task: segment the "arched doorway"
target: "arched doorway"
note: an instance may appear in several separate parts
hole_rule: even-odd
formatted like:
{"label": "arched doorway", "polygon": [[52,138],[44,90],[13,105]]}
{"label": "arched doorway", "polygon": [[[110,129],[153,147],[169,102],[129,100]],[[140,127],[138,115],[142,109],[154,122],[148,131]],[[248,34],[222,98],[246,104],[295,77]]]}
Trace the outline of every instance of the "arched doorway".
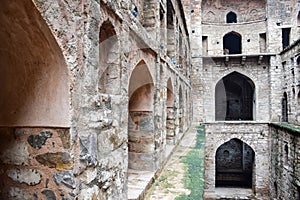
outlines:
{"label": "arched doorway", "polygon": [[114,27],[108,19],[102,25],[100,29],[99,38],[99,75],[100,78],[98,88],[100,93],[118,94],[120,89],[120,62],[119,47],[119,43],[117,35]]}
{"label": "arched doorway", "polygon": [[231,33],[227,33],[223,38],[223,44],[224,54],[241,54],[242,52],[242,45],[241,40],[242,42],[242,37],[239,33],[233,32],[229,32]]}
{"label": "arched doorway", "polygon": [[235,138],[223,144],[217,149],[215,158],[216,168],[216,173],[215,183],[216,187],[239,187],[252,188],[252,183],[254,167],[254,162],[255,154],[253,150],[250,146],[238,139]]}
{"label": "arched doorway", "polygon": [[145,62],[141,60],[134,69],[131,75],[129,85],[129,103],[128,108],[129,112],[128,123],[128,135],[129,157],[128,166],[130,169],[141,170],[148,170],[152,171],[156,168],[154,156],[155,145],[154,140],[154,131],[153,112],[154,90],[154,86],[152,77]]}
{"label": "arched doorway", "polygon": [[226,76],[219,81],[216,86],[215,91],[215,114],[216,120],[222,121],[233,120],[254,120],[255,104],[255,86],[252,80],[245,76],[237,72],[233,72]]}
{"label": "arched doorway", "polygon": [[171,78],[169,78],[167,84],[167,100],[166,104],[167,110],[166,122],[167,136],[167,143],[170,144],[175,144],[175,120],[174,103],[173,86]]}

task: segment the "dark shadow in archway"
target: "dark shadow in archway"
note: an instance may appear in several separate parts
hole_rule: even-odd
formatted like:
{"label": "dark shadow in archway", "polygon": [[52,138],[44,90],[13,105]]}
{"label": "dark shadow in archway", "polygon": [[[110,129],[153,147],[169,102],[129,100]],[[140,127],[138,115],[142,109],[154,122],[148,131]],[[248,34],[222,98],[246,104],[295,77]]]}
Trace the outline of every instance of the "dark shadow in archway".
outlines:
{"label": "dark shadow in archway", "polygon": [[223,144],[217,149],[215,158],[216,164],[216,181],[215,183],[216,187],[235,187],[252,188],[252,182],[254,162],[255,154],[253,150],[250,146],[238,139],[235,138]]}
{"label": "dark shadow in archway", "polygon": [[233,120],[254,120],[254,110],[255,106],[254,105],[255,101],[254,97],[255,89],[255,85],[251,79],[237,72],[233,72],[226,76],[219,81],[216,86],[215,93],[215,105],[216,111],[215,109],[216,120],[222,121]]}

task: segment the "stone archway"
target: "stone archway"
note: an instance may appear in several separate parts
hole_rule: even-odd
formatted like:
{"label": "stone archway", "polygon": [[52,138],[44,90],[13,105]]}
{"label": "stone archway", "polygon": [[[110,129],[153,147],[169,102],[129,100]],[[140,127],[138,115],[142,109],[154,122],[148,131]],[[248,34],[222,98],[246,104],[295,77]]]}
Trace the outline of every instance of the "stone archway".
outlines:
{"label": "stone archway", "polygon": [[166,134],[168,144],[175,144],[175,132],[176,134],[175,127],[175,116],[174,105],[174,101],[173,86],[171,78],[169,78],[167,82],[167,100],[166,104],[167,110],[166,122],[167,136]]}
{"label": "stone archway", "polygon": [[[58,195],[60,186],[55,184],[53,178],[58,171],[57,165],[72,167],[70,140],[70,94],[69,71],[62,52],[48,25],[32,1],[20,0],[16,1],[2,0],[0,8],[0,110],[0,172],[0,185],[1,189],[0,199],[31,199],[38,198],[43,198],[45,183],[50,180],[52,196]],[[66,194],[66,199],[70,196]]]}
{"label": "stone archway", "polygon": [[149,71],[148,67],[144,61],[140,61],[134,69],[130,78],[129,89],[129,103],[128,108],[129,112],[128,125],[128,134],[129,156],[128,166],[130,169],[141,170],[148,170],[152,171],[156,169],[155,154],[154,131],[153,112],[154,90],[154,85],[152,77]]}
{"label": "stone archway", "polygon": [[119,41],[114,27],[111,22],[108,20],[104,22],[100,28],[99,39],[99,75],[100,79],[99,80],[99,84],[98,88],[101,93],[115,94],[119,94],[120,88],[120,64],[119,45]]}
{"label": "stone archway", "polygon": [[61,51],[48,26],[32,2],[23,1],[11,1],[5,0],[1,2],[0,15],[0,100],[0,126],[48,126],[65,127],[70,125],[69,108],[69,82],[68,69]]}
{"label": "stone archway", "polygon": [[248,145],[242,141],[238,139],[234,138],[218,147],[215,158],[216,166],[215,171],[216,169],[216,173],[215,183],[216,187],[239,187],[252,188],[253,180],[254,163],[255,155],[254,150]]}
{"label": "stone archway", "polygon": [[217,84],[215,90],[215,115],[216,120],[220,121],[239,120],[253,120],[255,112],[255,86],[252,80],[244,75],[237,72],[233,72],[228,75],[222,78]]}

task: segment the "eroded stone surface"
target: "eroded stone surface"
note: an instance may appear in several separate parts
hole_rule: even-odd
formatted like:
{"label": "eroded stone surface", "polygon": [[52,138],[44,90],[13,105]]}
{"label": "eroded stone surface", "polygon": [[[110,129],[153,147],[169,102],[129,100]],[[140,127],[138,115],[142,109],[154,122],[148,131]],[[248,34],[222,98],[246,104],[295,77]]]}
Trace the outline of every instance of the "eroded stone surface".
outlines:
{"label": "eroded stone surface", "polygon": [[75,188],[75,179],[74,175],[72,171],[65,171],[61,172],[58,172],[53,175],[54,181],[55,179],[56,184],[63,184],[70,188]]}
{"label": "eroded stone surface", "polygon": [[36,185],[40,183],[41,179],[42,176],[38,170],[34,169],[19,169],[15,168],[15,169],[8,170],[7,175],[13,180],[20,183],[26,183],[26,184],[31,186]]}
{"label": "eroded stone surface", "polygon": [[30,145],[34,148],[38,149],[42,148],[42,146],[46,144],[47,139],[52,137],[52,133],[49,131],[43,131],[41,132],[37,135],[30,135],[27,140]]}

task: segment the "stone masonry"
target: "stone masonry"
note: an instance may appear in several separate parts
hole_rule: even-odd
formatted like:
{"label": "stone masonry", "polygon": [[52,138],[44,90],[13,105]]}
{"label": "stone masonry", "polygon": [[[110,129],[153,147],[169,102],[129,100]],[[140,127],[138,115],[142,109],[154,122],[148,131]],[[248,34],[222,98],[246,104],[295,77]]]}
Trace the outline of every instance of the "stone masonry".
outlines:
{"label": "stone masonry", "polygon": [[193,122],[206,124],[205,165],[205,180],[204,199],[227,199],[218,193],[218,189],[224,187],[235,187],[240,184],[248,189],[250,199],[300,199],[299,164],[299,148],[300,68],[300,2],[296,0],[252,0],[248,1],[210,0],[206,1],[196,0],[87,0],[83,1],[61,0],[48,1],[34,0],[2,0],[0,8],[0,177],[0,199],[28,199],[97,200],[108,199],[121,200],[128,199],[128,182],[131,172],[145,172],[157,173],[162,169],[173,149]]}

